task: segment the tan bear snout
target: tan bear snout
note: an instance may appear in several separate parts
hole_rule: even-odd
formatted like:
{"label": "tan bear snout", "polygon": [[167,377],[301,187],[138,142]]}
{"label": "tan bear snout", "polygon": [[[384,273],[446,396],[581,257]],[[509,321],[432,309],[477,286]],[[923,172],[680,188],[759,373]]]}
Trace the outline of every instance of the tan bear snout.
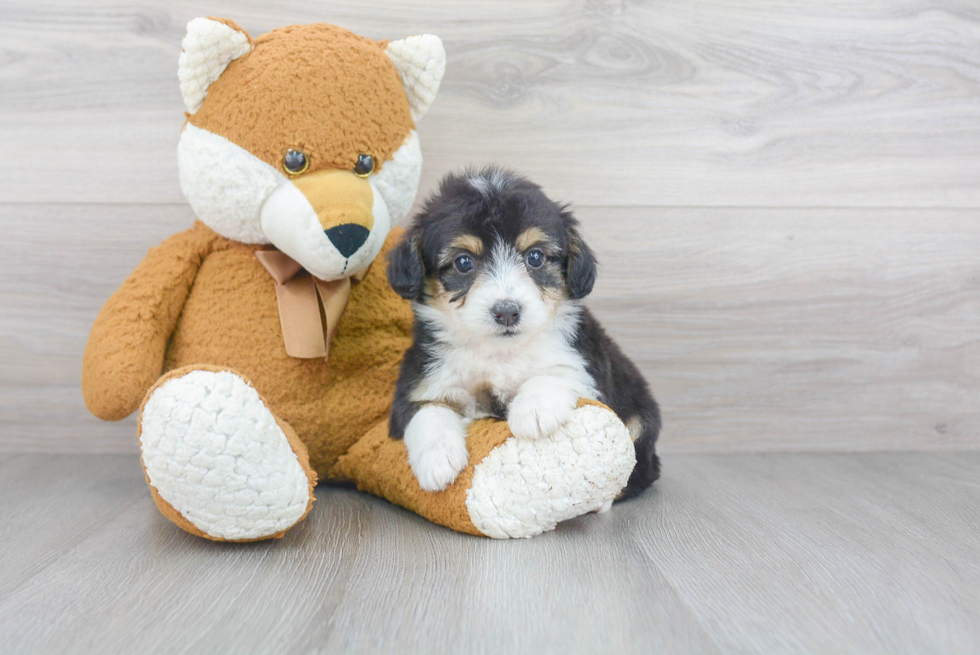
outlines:
{"label": "tan bear snout", "polygon": [[313,208],[325,233],[344,256],[348,257],[364,243],[374,226],[373,203],[373,191],[368,180],[348,171],[334,169],[316,171],[293,180],[294,186],[299,189]]}

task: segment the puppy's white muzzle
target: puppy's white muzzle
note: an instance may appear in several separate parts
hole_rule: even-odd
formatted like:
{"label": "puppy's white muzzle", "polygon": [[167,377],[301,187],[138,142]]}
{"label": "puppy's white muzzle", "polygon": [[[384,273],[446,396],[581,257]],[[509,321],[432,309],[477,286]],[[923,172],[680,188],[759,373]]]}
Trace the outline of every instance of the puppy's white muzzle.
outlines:
{"label": "puppy's white muzzle", "polygon": [[497,244],[492,253],[485,280],[474,288],[467,296],[467,301],[462,310],[463,320],[474,334],[481,334],[487,337],[501,337],[509,341],[523,334],[536,334],[546,323],[548,315],[539,290],[528,274],[520,256],[513,247],[503,244]]}

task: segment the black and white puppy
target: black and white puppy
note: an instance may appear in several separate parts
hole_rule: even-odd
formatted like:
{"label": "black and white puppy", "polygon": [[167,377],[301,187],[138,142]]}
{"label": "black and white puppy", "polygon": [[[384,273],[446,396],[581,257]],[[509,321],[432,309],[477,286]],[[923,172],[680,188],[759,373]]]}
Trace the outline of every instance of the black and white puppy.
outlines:
{"label": "black and white puppy", "polygon": [[387,274],[392,289],[414,303],[414,342],[404,357],[390,415],[390,436],[404,439],[413,472],[424,490],[438,491],[451,484],[467,464],[466,427],[472,420],[486,416],[506,420],[515,438],[533,439],[549,435],[570,418],[579,398],[596,399],[608,405],[628,427],[635,444],[637,462],[621,498],[631,497],[650,486],[660,473],[655,447],[661,424],[658,407],[640,373],[580,301],[592,291],[596,276],[595,256],[579,235],[579,224],[566,207],[550,201],[538,185],[499,167],[448,175],[415,218],[404,239],[389,255]]}

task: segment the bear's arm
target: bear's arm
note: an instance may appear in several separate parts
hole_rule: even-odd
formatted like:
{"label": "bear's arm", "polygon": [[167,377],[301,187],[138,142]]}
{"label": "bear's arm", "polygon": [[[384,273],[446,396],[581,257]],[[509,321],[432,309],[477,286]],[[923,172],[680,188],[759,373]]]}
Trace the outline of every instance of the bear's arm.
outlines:
{"label": "bear's arm", "polygon": [[151,250],[115,293],[106,302],[93,325],[83,357],[82,374],[82,390],[86,405],[93,414],[104,420],[120,420],[137,410],[146,393],[162,373],[165,350],[199,268],[217,235],[198,221],[194,227],[173,236]]}

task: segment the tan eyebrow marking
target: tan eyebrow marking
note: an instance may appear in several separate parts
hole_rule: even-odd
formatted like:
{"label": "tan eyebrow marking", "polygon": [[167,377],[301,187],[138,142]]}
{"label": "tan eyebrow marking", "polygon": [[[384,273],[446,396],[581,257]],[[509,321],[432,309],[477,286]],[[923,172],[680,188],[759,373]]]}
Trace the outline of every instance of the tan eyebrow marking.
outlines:
{"label": "tan eyebrow marking", "polygon": [[537,244],[550,242],[548,237],[539,227],[531,227],[526,230],[517,237],[515,245],[519,251],[523,251]]}
{"label": "tan eyebrow marking", "polygon": [[483,255],[483,241],[474,235],[468,234],[463,234],[465,235],[458,236],[449,244],[451,248],[456,248],[468,251],[476,255]]}

